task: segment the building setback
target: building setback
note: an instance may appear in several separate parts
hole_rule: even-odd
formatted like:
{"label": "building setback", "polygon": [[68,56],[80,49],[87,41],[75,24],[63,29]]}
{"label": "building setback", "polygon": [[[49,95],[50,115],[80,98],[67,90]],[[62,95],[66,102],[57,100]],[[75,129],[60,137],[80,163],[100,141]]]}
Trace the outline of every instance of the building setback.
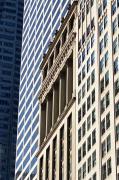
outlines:
{"label": "building setback", "polygon": [[16,145],[17,126],[18,114],[18,109],[19,89],[20,72],[21,54],[22,31],[22,29],[23,21],[22,23],[23,15],[23,0],[0,0],[0,180],[12,180],[14,179],[15,171],[15,167]]}
{"label": "building setback", "polygon": [[41,118],[40,127],[40,143],[37,155],[38,160],[37,165],[37,178],[41,180],[49,179],[50,180],[55,179],[59,180],[63,179],[90,180],[100,180],[111,179],[118,180],[119,178],[119,97],[119,0],[110,1],[104,0],[97,1],[93,0],[86,1],[82,0],[73,3],[69,11],[48,50],[41,64],[42,76],[41,90],[39,95],[40,105],[40,114]]}

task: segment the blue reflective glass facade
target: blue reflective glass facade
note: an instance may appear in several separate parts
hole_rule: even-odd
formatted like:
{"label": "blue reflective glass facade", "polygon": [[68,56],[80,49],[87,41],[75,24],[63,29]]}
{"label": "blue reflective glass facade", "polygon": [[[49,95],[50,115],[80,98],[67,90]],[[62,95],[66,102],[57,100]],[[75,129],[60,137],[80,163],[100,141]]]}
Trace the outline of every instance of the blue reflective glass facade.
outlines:
{"label": "blue reflective glass facade", "polygon": [[0,180],[12,180],[14,179],[15,171],[15,167],[16,145],[17,125],[18,117],[18,108],[19,86],[20,74],[21,52],[22,37],[23,15],[23,0],[0,0]]}
{"label": "blue reflective glass facade", "polygon": [[24,3],[23,31],[22,54],[20,80],[19,106],[18,121],[17,143],[16,172],[16,180],[25,179],[36,179],[36,175],[37,171],[36,162],[37,160],[35,156],[38,149],[39,133],[39,125],[40,121],[39,112],[39,103],[38,98],[40,87],[41,82],[40,71],[40,64],[42,60],[44,54],[47,50],[50,42],[53,38],[57,29],[59,29],[61,22],[62,17],[66,15],[68,9],[68,5],[72,2],[69,0],[25,0]]}

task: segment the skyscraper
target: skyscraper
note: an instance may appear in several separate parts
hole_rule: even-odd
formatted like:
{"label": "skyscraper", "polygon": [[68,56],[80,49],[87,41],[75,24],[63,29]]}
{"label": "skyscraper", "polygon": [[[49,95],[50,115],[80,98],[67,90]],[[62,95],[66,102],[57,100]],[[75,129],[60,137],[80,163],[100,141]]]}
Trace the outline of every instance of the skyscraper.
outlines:
{"label": "skyscraper", "polygon": [[12,180],[14,179],[15,171],[15,166],[16,144],[17,126],[18,114],[19,85],[20,75],[21,51],[22,33],[22,29],[23,21],[22,23],[23,15],[23,0],[1,0],[0,3],[0,180]]}
{"label": "skyscraper", "polygon": [[40,117],[39,116],[39,103],[38,98],[40,87],[41,82],[40,69],[40,64],[43,58],[43,56],[46,52],[48,48],[51,41],[52,41],[57,29],[59,29],[61,22],[62,18],[66,15],[68,9],[68,5],[72,2],[69,0],[24,0],[24,10],[23,27],[22,58],[21,62],[20,83],[19,104],[18,123],[17,140],[16,175],[16,179],[31,179],[36,178],[37,169],[36,156],[35,157],[37,149],[38,151],[39,130]]}
{"label": "skyscraper", "polygon": [[45,56],[41,64],[42,74],[42,83],[39,97],[41,106],[40,109],[41,118],[40,129],[40,143],[39,150],[37,154],[38,160],[38,179],[43,180],[49,179],[50,180],[55,179],[60,180],[64,179],[73,180],[102,180],[109,179],[119,180],[119,0],[110,1],[106,0],[91,0],[87,1],[83,0],[78,1],[77,9],[78,13],[74,12],[74,21],[72,21],[72,8],[76,8],[73,4],[57,35]]}

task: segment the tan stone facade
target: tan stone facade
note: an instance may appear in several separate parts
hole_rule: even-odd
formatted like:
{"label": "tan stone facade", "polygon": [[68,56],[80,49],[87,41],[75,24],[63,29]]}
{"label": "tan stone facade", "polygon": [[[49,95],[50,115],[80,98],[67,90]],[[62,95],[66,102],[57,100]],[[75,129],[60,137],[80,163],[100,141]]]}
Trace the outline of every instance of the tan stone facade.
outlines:
{"label": "tan stone facade", "polygon": [[38,179],[42,180],[63,180],[61,179],[68,180],[100,180],[111,179],[118,180],[119,178],[119,108],[119,1],[110,1],[102,0],[98,1],[92,0],[87,1],[74,1],[65,19],[64,19],[61,27],[44,58],[44,60],[41,65],[43,76],[42,85],[40,93],[41,115],[40,148],[37,155],[38,159]]}
{"label": "tan stone facade", "polygon": [[76,30],[77,22],[77,2],[74,2],[69,11],[65,19],[64,19],[61,27],[44,58],[44,60],[41,65],[42,73],[43,74],[42,85],[39,98],[40,99],[41,109],[40,140],[40,149],[37,155],[38,157],[38,179],[42,180],[59,179],[76,179],[76,146],[76,111],[76,49],[77,47],[76,42],[77,34]]}

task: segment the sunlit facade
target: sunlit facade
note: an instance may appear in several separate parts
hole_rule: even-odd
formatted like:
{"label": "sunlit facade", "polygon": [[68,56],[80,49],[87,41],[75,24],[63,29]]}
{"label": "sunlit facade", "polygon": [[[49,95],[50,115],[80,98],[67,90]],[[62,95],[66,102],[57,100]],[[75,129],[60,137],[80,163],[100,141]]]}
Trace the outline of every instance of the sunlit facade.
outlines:
{"label": "sunlit facade", "polygon": [[[74,18],[73,29],[74,35],[75,33],[74,43],[71,43],[70,31],[69,30],[72,23],[67,20],[71,18],[70,15],[64,20],[62,25],[49,49],[48,53],[44,57],[44,63],[41,64],[42,74],[42,83],[39,95],[41,121],[40,124],[40,146],[37,154],[38,160],[38,179],[43,180],[61,179],[76,180],[119,180],[119,0],[107,1],[109,0],[79,0],[77,7],[78,12]],[[74,102],[68,106],[70,101],[67,101],[70,93],[70,99],[74,98]],[[74,56],[69,56],[71,55],[70,47],[72,50]],[[72,70],[73,72],[73,83],[72,80]],[[72,66],[68,64],[74,62]],[[64,39],[66,40],[64,44]]]}

